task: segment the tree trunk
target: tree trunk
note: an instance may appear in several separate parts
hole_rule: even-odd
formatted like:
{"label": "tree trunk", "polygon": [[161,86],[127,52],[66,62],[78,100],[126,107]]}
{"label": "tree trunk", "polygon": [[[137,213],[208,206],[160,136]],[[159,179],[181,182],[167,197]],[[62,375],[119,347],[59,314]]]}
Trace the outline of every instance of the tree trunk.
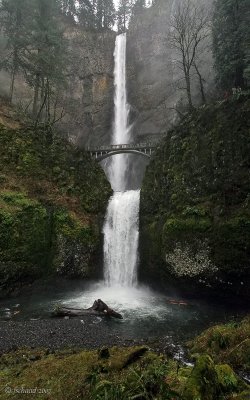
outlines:
{"label": "tree trunk", "polygon": [[123,319],[122,315],[113,310],[106,305],[102,300],[98,299],[94,303],[91,308],[85,309],[75,309],[63,307],[60,307],[54,310],[52,317],[62,317],[69,316],[76,317],[88,315],[106,316],[121,319]]}
{"label": "tree trunk", "polygon": [[33,107],[33,118],[36,119],[38,112],[38,105],[39,89],[40,77],[38,73],[36,76],[36,78],[34,90]]}
{"label": "tree trunk", "polygon": [[14,87],[15,83],[16,70],[16,68],[14,65],[13,68],[11,75],[11,82],[10,87],[9,100],[11,104],[13,100]]}
{"label": "tree trunk", "polygon": [[188,101],[189,107],[191,111],[193,108],[192,97],[191,93],[191,89],[190,76],[189,71],[185,70],[185,76],[186,86]]}
{"label": "tree trunk", "polygon": [[15,83],[15,79],[17,71],[17,49],[15,48],[13,56],[13,61],[11,75],[11,82],[10,87],[9,100],[11,104],[13,100],[14,87]]}
{"label": "tree trunk", "polygon": [[205,81],[202,78],[201,74],[196,64],[197,63],[194,63],[194,67],[198,76],[199,80],[201,95],[203,105],[204,104],[206,103],[206,99],[204,86],[203,82]]}

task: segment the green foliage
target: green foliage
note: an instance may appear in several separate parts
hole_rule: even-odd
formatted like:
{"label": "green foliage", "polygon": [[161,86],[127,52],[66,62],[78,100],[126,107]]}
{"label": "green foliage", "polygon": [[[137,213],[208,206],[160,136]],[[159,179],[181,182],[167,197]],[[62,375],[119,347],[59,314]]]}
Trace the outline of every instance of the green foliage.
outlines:
{"label": "green foliage", "polygon": [[63,234],[64,237],[68,239],[78,239],[84,243],[89,244],[93,242],[93,245],[98,240],[95,234],[94,228],[88,223],[84,223],[79,220],[74,214],[70,214],[67,210],[63,209],[59,209],[54,213],[54,217],[55,231],[59,234]]}
{"label": "green foliage", "polygon": [[113,0],[96,0],[95,5],[96,25],[97,29],[102,29],[102,28],[106,29],[110,29],[114,25],[115,13],[115,6],[114,8]]}
{"label": "green foliage", "polygon": [[[5,372],[1,377],[1,388],[8,384],[11,380],[13,387],[45,387],[53,392],[53,399],[57,400],[67,397],[68,400],[85,397],[83,399],[96,400],[133,400],[137,399],[152,400],[156,398],[160,400],[169,400],[175,398],[176,400],[180,398],[177,393],[170,389],[165,380],[167,369],[167,362],[160,357],[152,353],[148,353],[141,358],[135,361],[131,367],[115,368],[110,369],[109,365],[114,359],[120,357],[121,361],[127,359],[132,352],[136,351],[132,348],[114,348],[110,350],[110,359],[99,361],[97,351],[78,351],[70,350],[65,352],[59,351],[52,355],[46,355],[46,351],[40,350],[25,350],[7,354],[2,356],[0,359],[1,370]],[[9,398],[3,390],[3,400]],[[41,399],[45,399],[47,395],[45,394]]]}
{"label": "green foliage", "polygon": [[[26,187],[29,191],[39,197],[40,190],[45,190],[44,194],[67,207],[67,201],[72,204],[75,203],[75,210],[96,214],[104,211],[105,207],[103,204],[112,192],[103,172],[96,162],[92,161],[87,154],[71,145],[56,132],[52,132],[52,144],[50,138],[51,132],[47,137],[48,132],[42,128],[26,128],[19,130],[10,130],[0,126],[0,173],[8,177],[15,176],[21,182],[29,178],[32,182]],[[39,188],[41,184],[44,188]],[[22,182],[26,185],[28,182]],[[46,188],[49,193],[46,194]]]}
{"label": "green foliage", "polygon": [[62,13],[72,22],[74,23],[74,19],[77,12],[76,9],[76,4],[75,0],[60,0]]}
{"label": "green foliage", "polygon": [[80,0],[77,2],[74,0],[60,0],[62,12],[67,18],[70,22],[74,24],[78,24],[85,29],[92,30],[96,29],[97,30],[110,29],[114,26],[115,20],[115,9],[113,0]]}
{"label": "green foliage", "polygon": [[248,0],[217,0],[215,3],[213,22],[213,30],[215,66],[217,74],[217,79],[219,84],[222,89],[230,89],[233,87],[243,87],[249,85],[249,38],[250,34],[248,17],[249,13],[249,7]]}
{"label": "green foliage", "polygon": [[215,367],[218,376],[219,384],[224,394],[229,392],[238,391],[239,385],[239,380],[234,372],[229,365],[225,364],[223,365],[219,365]]}
{"label": "green foliage", "polygon": [[[146,171],[141,192],[141,243],[143,271],[144,277],[159,275],[167,282],[174,276],[174,269],[169,268],[166,262],[166,255],[175,253],[186,247],[187,255],[192,252],[194,257],[200,250],[200,243],[207,243],[208,255],[214,268],[214,276],[210,283],[215,289],[220,281],[224,281],[223,289],[230,288],[229,282],[233,282],[231,290],[247,296],[247,283],[249,279],[250,233],[249,194],[250,190],[249,177],[249,156],[250,152],[249,129],[249,97],[247,93],[227,101],[202,107],[185,118],[174,130],[170,131],[156,152]],[[194,285],[199,285],[198,281],[193,280]]]}
{"label": "green foliage", "polygon": [[111,193],[111,189],[102,170],[86,153],[75,148],[57,134],[53,132],[53,141],[48,141],[46,129],[39,129],[25,128],[20,130],[6,129],[0,125],[0,174],[1,178],[0,203],[0,286],[4,293],[12,290],[16,284],[21,284],[47,274],[59,273],[65,276],[78,276],[85,277],[95,273],[91,266],[96,264],[93,260],[99,248],[100,242],[100,233],[98,223],[98,216],[104,214],[107,202]]}
{"label": "green foliage", "polygon": [[60,29],[58,20],[59,12],[59,4],[57,0],[37,0],[33,1],[29,0],[4,0],[1,7],[0,12],[3,16],[3,24],[4,32],[8,39],[8,50],[5,58],[2,63],[2,67],[10,71],[12,75],[10,93],[10,99],[12,100],[15,78],[18,71],[23,73],[29,86],[34,89],[33,117],[49,121],[52,113],[51,108],[52,98],[55,94],[55,90],[58,91],[62,88],[65,81],[64,74],[66,67],[65,47],[64,42],[63,35]]}
{"label": "green foliage", "polygon": [[46,269],[48,239],[48,231],[47,227],[48,223],[46,209],[36,201],[29,198],[23,193],[9,192],[0,192],[0,284],[5,288],[9,281],[17,279],[21,280],[25,276],[38,276],[39,272],[39,268]]}
{"label": "green foliage", "polygon": [[221,394],[221,389],[219,383],[218,376],[215,369],[215,366],[212,360],[209,356],[204,355],[199,357],[196,361],[195,365],[184,389],[183,398],[186,400],[209,400],[218,399],[218,400],[222,398]]}
{"label": "green foliage", "polygon": [[86,29],[93,29],[96,25],[95,5],[89,0],[80,0],[79,2],[78,9],[74,11],[78,18],[79,24],[85,28]]}
{"label": "green foliage", "polygon": [[239,323],[234,322],[223,325],[214,326],[205,331],[199,336],[190,342],[188,345],[192,354],[207,352],[217,363],[228,363],[234,368],[243,370],[250,372],[250,341],[249,337],[250,325],[250,320],[248,316]]}
{"label": "green foliage", "polygon": [[[83,398],[87,400],[175,400],[224,400],[235,397],[240,392],[248,393],[248,387],[239,379],[228,365],[216,365],[208,355],[202,355],[197,358],[194,368],[181,366],[175,361],[148,351],[135,360],[129,366],[125,363],[133,354],[138,352],[139,348],[114,348],[108,349],[108,358],[100,358],[99,351],[81,351],[73,348],[52,352],[41,349],[25,349],[3,354],[0,358],[0,370],[2,399],[17,399],[19,395],[14,393],[9,396],[2,388],[8,387],[25,388],[45,388],[49,390],[54,400]],[[41,394],[39,399],[44,400],[48,398],[48,394]]]}
{"label": "green foliage", "polygon": [[133,0],[128,0],[130,1],[124,0],[119,0],[119,2],[117,14],[117,19],[118,31],[121,32],[126,32],[129,22],[131,14],[131,12],[133,4]]}

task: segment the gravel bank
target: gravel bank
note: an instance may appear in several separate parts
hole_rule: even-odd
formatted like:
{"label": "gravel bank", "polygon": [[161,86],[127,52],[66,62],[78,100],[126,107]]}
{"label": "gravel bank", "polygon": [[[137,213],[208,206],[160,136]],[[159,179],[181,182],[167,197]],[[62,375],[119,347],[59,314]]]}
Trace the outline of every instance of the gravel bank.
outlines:
{"label": "gravel bank", "polygon": [[86,317],[83,319],[54,319],[30,321],[4,321],[0,322],[0,351],[3,352],[18,348],[27,347],[42,347],[52,349],[59,349],[71,346],[90,348],[98,348],[102,346],[125,345],[133,344],[136,342],[141,342],[130,338],[124,338],[120,337],[113,326],[95,317]]}

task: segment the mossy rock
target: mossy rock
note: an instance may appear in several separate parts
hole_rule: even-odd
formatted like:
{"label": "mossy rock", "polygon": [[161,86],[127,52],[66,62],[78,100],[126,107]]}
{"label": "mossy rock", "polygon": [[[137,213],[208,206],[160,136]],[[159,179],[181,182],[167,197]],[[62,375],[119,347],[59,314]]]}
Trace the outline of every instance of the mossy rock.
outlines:
{"label": "mossy rock", "polygon": [[183,399],[188,400],[209,400],[220,399],[222,395],[222,391],[220,385],[218,375],[216,371],[214,363],[212,359],[207,355],[203,355],[198,358],[184,389],[183,395]]}
{"label": "mossy rock", "polygon": [[109,364],[109,368],[112,369],[120,370],[126,368],[140,359],[149,349],[144,346],[140,346],[142,347],[137,347],[130,349],[126,349],[118,351],[117,352],[112,358]]}
{"label": "mossy rock", "polygon": [[216,373],[217,371],[218,380],[222,393],[226,394],[229,393],[237,393],[243,390],[245,387],[244,383],[238,378],[230,366],[226,364],[222,364],[220,365],[216,365],[215,367]]}
{"label": "mossy rock", "polygon": [[191,354],[203,353],[207,353],[218,363],[224,362],[230,364],[232,367],[250,373],[250,341],[249,337],[250,327],[250,318],[246,316],[241,322],[232,322],[227,324],[214,326],[206,330],[196,338],[188,343]]}
{"label": "mossy rock", "polygon": [[248,400],[250,397],[250,390],[246,390],[238,394],[230,396],[227,397],[227,400]]}

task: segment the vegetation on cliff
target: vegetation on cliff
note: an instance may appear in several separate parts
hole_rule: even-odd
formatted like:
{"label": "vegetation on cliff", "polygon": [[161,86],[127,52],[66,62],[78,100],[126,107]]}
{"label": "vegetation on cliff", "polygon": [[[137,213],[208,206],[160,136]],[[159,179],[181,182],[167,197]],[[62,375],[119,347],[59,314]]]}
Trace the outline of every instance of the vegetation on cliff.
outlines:
{"label": "vegetation on cliff", "polygon": [[11,289],[13,285],[34,279],[50,273],[57,273],[67,276],[76,276],[87,277],[93,275],[96,270],[95,256],[99,250],[101,239],[99,217],[103,217],[108,199],[111,193],[111,189],[101,168],[84,152],[75,147],[57,133],[52,131],[49,127],[32,127],[18,126],[15,121],[12,129],[10,124],[0,125],[0,281],[0,288],[5,291]]}
{"label": "vegetation on cliff", "polygon": [[249,129],[250,124],[249,117],[250,101],[247,93],[238,97],[233,97],[228,100],[201,107],[188,116],[174,129],[168,133],[164,141],[158,149],[147,169],[142,189],[141,208],[141,234],[143,275],[160,276],[165,282],[173,279],[185,285],[189,282],[191,290],[193,285],[206,287],[223,287],[237,294],[247,295],[247,287],[249,282],[250,228],[249,197],[250,186],[249,173],[250,152]]}

